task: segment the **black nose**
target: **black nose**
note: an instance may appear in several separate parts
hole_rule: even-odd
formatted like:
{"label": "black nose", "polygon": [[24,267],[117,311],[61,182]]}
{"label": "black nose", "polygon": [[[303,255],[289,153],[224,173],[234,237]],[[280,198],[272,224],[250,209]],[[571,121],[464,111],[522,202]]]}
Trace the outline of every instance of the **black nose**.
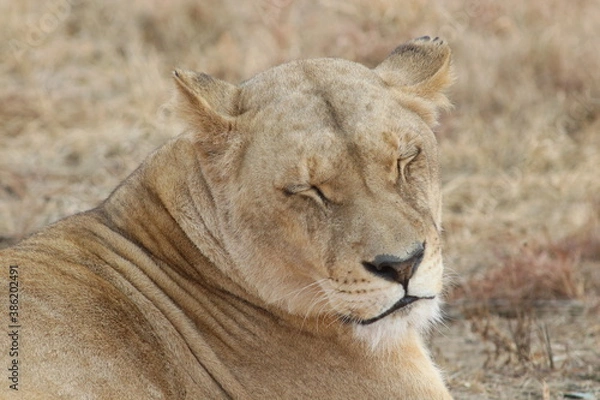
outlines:
{"label": "black nose", "polygon": [[425,249],[425,243],[418,243],[411,252],[402,258],[392,255],[384,254],[376,256],[374,260],[370,262],[363,262],[364,267],[370,272],[384,279],[397,282],[403,285],[406,291],[409,280],[416,271],[422,261]]}

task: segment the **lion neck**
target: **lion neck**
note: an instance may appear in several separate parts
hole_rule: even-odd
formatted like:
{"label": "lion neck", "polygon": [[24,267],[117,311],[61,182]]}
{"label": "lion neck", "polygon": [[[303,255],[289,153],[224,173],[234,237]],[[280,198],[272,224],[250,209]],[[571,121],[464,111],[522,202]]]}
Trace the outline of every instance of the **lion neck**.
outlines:
{"label": "lion neck", "polygon": [[[211,285],[222,284],[232,286],[225,288],[237,292],[241,290],[239,279],[229,271],[230,259],[222,244],[221,235],[218,226],[212,194],[194,153],[193,143],[184,135],[170,141],[150,155],[132,175],[112,193],[110,197],[99,207],[108,225],[114,225],[116,229],[149,255],[164,269],[170,273]],[[216,265],[225,267],[216,269]]]}

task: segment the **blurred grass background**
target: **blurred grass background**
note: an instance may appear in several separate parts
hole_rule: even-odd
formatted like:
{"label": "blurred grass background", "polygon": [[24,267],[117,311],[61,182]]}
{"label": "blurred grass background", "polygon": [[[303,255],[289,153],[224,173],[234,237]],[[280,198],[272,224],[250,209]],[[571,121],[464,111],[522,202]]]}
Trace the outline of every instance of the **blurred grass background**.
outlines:
{"label": "blurred grass background", "polygon": [[[457,304],[573,299],[583,302],[596,324],[579,328],[596,334],[592,342],[600,345],[599,301],[600,291],[600,55],[597,36],[600,32],[600,3],[596,0],[503,1],[365,0],[334,1],[268,0],[241,1],[179,0],[90,1],[86,0],[0,0],[0,151],[0,246],[8,245],[56,219],[94,206],[137,166],[150,151],[180,131],[181,125],[173,118],[170,100],[173,88],[170,72],[175,66],[198,70],[237,83],[264,69],[292,59],[324,56],[348,58],[375,67],[397,44],[421,35],[442,36],[451,44],[458,81],[449,94],[456,108],[443,116],[437,132],[440,145],[443,179],[446,262],[452,284],[448,299]],[[599,365],[592,366],[600,377]]]}

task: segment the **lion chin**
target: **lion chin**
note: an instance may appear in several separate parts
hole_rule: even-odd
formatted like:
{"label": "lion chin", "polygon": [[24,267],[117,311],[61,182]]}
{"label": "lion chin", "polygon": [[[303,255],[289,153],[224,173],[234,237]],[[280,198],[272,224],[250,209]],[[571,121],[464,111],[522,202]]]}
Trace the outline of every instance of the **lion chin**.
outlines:
{"label": "lion chin", "polygon": [[425,335],[435,324],[441,320],[441,315],[439,301],[436,297],[411,304],[402,309],[397,310],[393,313],[382,318],[371,321],[370,319],[366,325],[363,320],[358,323],[354,323],[354,333],[356,338],[369,347],[372,352],[392,352],[407,335],[413,330]]}
{"label": "lion chin", "polygon": [[[173,74],[177,92],[174,108],[187,129],[154,152],[95,209],[65,218],[0,253],[0,266],[11,272],[0,276],[0,286],[11,289],[10,321],[2,320],[11,327],[13,351],[1,351],[0,363],[7,367],[22,399],[298,399],[451,399],[450,395],[425,346],[423,336],[440,317],[443,277],[440,176],[435,126],[439,112],[450,105],[443,91],[452,83],[451,51],[440,38],[421,37],[400,45],[374,69],[342,59],[327,58],[295,61],[274,67],[236,86],[206,74],[177,69]],[[1,386],[0,399],[7,396],[8,385]]]}

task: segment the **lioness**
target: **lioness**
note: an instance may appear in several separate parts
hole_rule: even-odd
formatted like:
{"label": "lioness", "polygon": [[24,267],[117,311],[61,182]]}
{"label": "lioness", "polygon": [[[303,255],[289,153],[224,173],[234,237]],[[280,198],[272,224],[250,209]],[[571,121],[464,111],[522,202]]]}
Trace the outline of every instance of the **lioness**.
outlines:
{"label": "lioness", "polygon": [[447,399],[451,397],[422,343],[421,334],[438,317],[443,266],[440,245],[441,204],[436,140],[432,131],[438,109],[449,104],[442,92],[451,82],[449,47],[441,39],[424,37],[402,44],[374,69],[341,59],[317,59],[291,62],[268,70],[237,86],[202,74],[179,70],[173,72],[179,95],[179,110],[189,129],[156,151],[97,208],[60,221],[1,253],[1,286],[10,300],[3,312],[2,366],[4,373],[2,399],[13,394],[25,399]]}

